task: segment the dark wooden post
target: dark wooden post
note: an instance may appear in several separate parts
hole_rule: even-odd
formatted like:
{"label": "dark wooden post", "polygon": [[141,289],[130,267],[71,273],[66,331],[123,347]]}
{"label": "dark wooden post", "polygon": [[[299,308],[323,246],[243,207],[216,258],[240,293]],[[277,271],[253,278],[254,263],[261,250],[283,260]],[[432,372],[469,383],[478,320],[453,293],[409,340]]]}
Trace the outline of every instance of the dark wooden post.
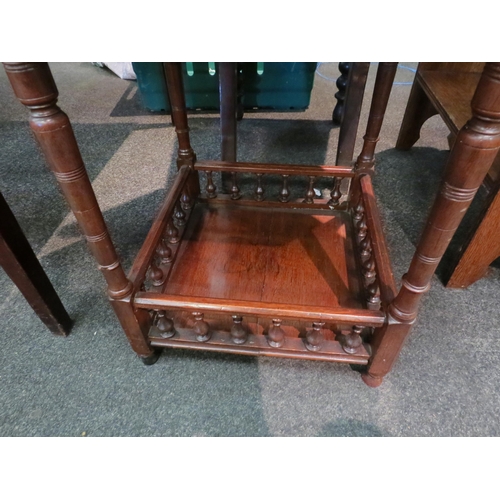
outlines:
{"label": "dark wooden post", "polygon": [[0,265],[22,293],[32,308],[53,334],[67,336],[72,326],[72,321],[37,258],[10,208],[0,192]]}
{"label": "dark wooden post", "polygon": [[378,386],[384,377],[390,370],[416,317],[421,297],[430,287],[430,281],[445,251],[473,198],[500,149],[500,63],[487,63],[485,67],[471,104],[473,116],[459,132],[447,164],[440,190],[433,205],[425,228],[408,271],[403,277],[402,286],[398,294],[388,308],[388,321],[386,326],[375,331],[372,347],[374,352],[367,372],[362,378],[369,386]]}
{"label": "dark wooden post", "polygon": [[237,104],[237,63],[229,62],[219,62],[220,94],[220,110],[221,132],[221,160],[235,162],[237,149],[236,142]]}
{"label": "dark wooden post", "polygon": [[134,310],[131,302],[133,287],[123,270],[108,232],[89,179],[68,117],[57,105],[58,91],[47,63],[4,63],[6,72],[17,97],[30,111],[30,125],[47,161],[57,180],[75,216],[102,273],[107,282],[109,298],[132,347],[146,364],[156,361],[158,354],[151,348],[147,339],[150,323],[149,315],[146,311]]}

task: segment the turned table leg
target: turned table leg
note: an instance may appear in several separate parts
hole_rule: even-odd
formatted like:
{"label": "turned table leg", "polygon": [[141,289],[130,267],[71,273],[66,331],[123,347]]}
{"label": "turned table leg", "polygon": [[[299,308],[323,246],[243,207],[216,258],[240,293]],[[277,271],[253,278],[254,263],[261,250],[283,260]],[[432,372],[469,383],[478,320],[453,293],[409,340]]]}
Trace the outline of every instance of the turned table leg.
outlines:
{"label": "turned table leg", "polygon": [[373,353],[367,373],[363,375],[363,380],[370,386],[378,386],[390,370],[416,317],[421,296],[429,289],[432,276],[458,226],[496,156],[500,147],[500,63],[487,63],[485,67],[471,104],[473,116],[461,130],[449,157],[441,187],[432,208],[425,228],[408,271],[403,277],[402,286],[398,294],[388,308],[388,321],[385,326],[375,331],[372,345]]}
{"label": "turned table leg", "polygon": [[132,347],[145,363],[154,362],[159,354],[151,348],[147,337],[150,324],[149,314],[144,310],[134,310],[132,303],[133,286],[125,275],[108,232],[89,179],[68,117],[57,105],[58,91],[47,63],[3,63],[16,97],[30,110],[30,125],[46,159],[58,182],[74,214],[103,275],[107,283],[109,298]]}

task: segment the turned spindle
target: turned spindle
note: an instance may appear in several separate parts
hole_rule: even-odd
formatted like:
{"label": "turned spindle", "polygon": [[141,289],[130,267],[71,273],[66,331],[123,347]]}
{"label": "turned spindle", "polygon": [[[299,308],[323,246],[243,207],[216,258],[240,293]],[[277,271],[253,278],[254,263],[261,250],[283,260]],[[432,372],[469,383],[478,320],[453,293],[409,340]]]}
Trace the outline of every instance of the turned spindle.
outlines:
{"label": "turned spindle", "polygon": [[236,344],[242,344],[246,342],[248,335],[242,325],[242,316],[232,315],[233,323],[230,333],[231,333],[231,337],[232,341]]}
{"label": "turned spindle", "polygon": [[342,195],[340,188],[342,180],[341,178],[337,177],[334,180],[334,182],[333,187],[330,194],[330,199],[328,203],[331,207],[338,207],[340,202],[340,199]]}
{"label": "turned spindle", "polygon": [[172,320],[167,317],[165,311],[159,310],[156,317],[156,328],[158,329],[159,333],[162,338],[170,338],[174,336],[176,332],[174,328],[174,324]]}
{"label": "turned spindle", "polygon": [[288,202],[288,200],[290,196],[290,194],[288,186],[288,179],[289,175],[287,174],[283,174],[285,175],[282,175],[283,180],[283,184],[278,198],[280,202],[284,202],[282,203]]}
{"label": "turned spindle", "polygon": [[371,241],[370,237],[366,234],[365,238],[361,240],[359,245],[360,249],[360,254],[362,262],[364,262],[370,258],[372,254],[372,248]]}
{"label": "turned spindle", "polygon": [[359,349],[362,344],[362,340],[360,335],[362,331],[362,327],[358,326],[353,326],[352,333],[342,333],[340,341],[342,346],[343,350],[349,354],[355,354]]}
{"label": "turned spindle", "polygon": [[303,202],[309,204],[313,204],[314,202],[314,194],[315,196],[314,190],[314,186],[315,176],[309,176],[309,182],[308,189],[304,198]]}
{"label": "turned spindle", "polygon": [[216,188],[213,182],[212,171],[207,171],[206,174],[207,180],[206,189],[207,197],[211,199],[216,198],[217,194],[216,193]]}
{"label": "turned spindle", "polygon": [[236,175],[238,175],[234,172],[232,172],[231,175],[232,180],[231,195],[231,199],[234,200],[241,198],[240,190],[238,186],[237,185],[237,180]]}
{"label": "turned spindle", "polygon": [[167,246],[163,240],[159,243],[157,250],[157,255],[159,256],[160,260],[160,264],[164,264],[169,263],[173,260],[172,251],[168,245]]}
{"label": "turned spindle", "polygon": [[312,330],[307,330],[306,337],[305,346],[308,350],[313,351],[317,351],[321,349],[321,345],[323,341],[323,336],[321,330],[325,323],[323,322],[313,322],[313,326]]}
{"label": "turned spindle", "polygon": [[364,208],[363,204],[360,202],[355,206],[354,210],[353,219],[355,221],[355,225],[357,225],[364,217]]}
{"label": "turned spindle", "polygon": [[273,326],[268,330],[268,343],[273,347],[279,348],[283,346],[285,339],[285,333],[281,326],[282,321],[279,319],[272,319]]}
{"label": "turned spindle", "polygon": [[183,227],[186,223],[186,216],[180,205],[181,204],[176,204],[174,212],[174,218],[175,222],[178,227]]}
{"label": "turned spindle", "polygon": [[364,215],[363,213],[363,217],[357,223],[356,227],[357,231],[358,239],[359,242],[366,238],[368,229],[367,226]]}
{"label": "turned spindle", "polygon": [[376,268],[375,261],[372,254],[362,265],[362,272],[364,279],[366,287],[367,286],[372,283],[376,277]]}
{"label": "turned spindle", "polygon": [[193,316],[195,320],[193,327],[193,329],[196,335],[196,339],[200,342],[206,342],[211,339],[211,334],[209,326],[207,322],[203,320],[205,314],[198,312],[192,312]]}
{"label": "turned spindle", "polygon": [[179,232],[176,226],[171,222],[169,222],[167,226],[166,237],[168,242],[172,244],[177,244],[180,240]]}
{"label": "turned spindle", "polygon": [[256,174],[257,176],[257,185],[255,190],[254,197],[256,201],[263,201],[264,197],[264,191],[262,185],[262,175],[264,174]]}
{"label": "turned spindle", "polygon": [[153,286],[160,286],[164,284],[166,279],[166,277],[161,269],[156,263],[153,259],[150,267],[149,278],[151,279]]}
{"label": "turned spindle", "polygon": [[373,310],[380,310],[381,301],[380,290],[378,283],[374,282],[367,287],[367,305],[368,309]]}
{"label": "turned spindle", "polygon": [[192,201],[187,191],[184,191],[181,196],[180,200],[181,208],[185,211],[187,211],[191,209],[192,205]]}

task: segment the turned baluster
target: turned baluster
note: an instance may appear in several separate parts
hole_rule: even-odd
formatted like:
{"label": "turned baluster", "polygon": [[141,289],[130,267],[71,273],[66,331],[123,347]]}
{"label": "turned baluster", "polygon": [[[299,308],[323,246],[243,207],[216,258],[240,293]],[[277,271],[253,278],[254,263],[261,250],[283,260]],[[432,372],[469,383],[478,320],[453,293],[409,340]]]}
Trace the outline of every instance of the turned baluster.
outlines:
{"label": "turned baluster", "polygon": [[162,338],[169,338],[173,337],[176,333],[173,321],[167,317],[165,311],[158,309],[156,317],[156,326]]}
{"label": "turned baluster", "polygon": [[176,226],[170,221],[167,226],[166,236],[169,243],[174,244],[178,243],[180,240],[179,232]]}
{"label": "turned baluster", "polygon": [[358,242],[359,242],[366,238],[368,229],[364,215],[363,216],[358,222],[356,226],[358,238]]}
{"label": "turned baluster", "polygon": [[368,370],[363,379],[368,385],[375,387],[379,385],[394,363],[409,331],[415,320],[422,295],[430,289],[430,282],[441,259],[473,198],[500,149],[500,63],[486,63],[471,103],[472,117],[458,134],[448,159],[441,185],[408,271],[403,277],[402,285],[398,294],[388,307],[388,322],[384,327],[376,329],[371,342],[373,353]]}
{"label": "turned baluster", "polygon": [[257,185],[256,187],[254,196],[255,200],[259,201],[263,201],[264,197],[264,191],[262,185],[262,175],[264,174],[256,174],[257,176]]}
{"label": "turned baluster", "polygon": [[357,224],[364,216],[364,207],[362,203],[360,202],[355,206],[354,210],[353,219],[355,222],[356,227],[357,225]]}
{"label": "turned baluster", "polygon": [[373,282],[376,276],[376,270],[375,261],[372,254],[362,265],[362,273],[364,278],[365,286],[367,286]]}
{"label": "turned baluster", "polygon": [[186,216],[184,212],[179,204],[176,204],[174,212],[174,219],[178,227],[183,227],[186,223]]}
{"label": "turned baluster", "polygon": [[213,182],[212,173],[212,171],[207,171],[206,174],[207,178],[207,182],[206,187],[207,197],[211,199],[216,198],[217,194],[216,193],[216,188]]}
{"label": "turned baluster", "polygon": [[360,254],[362,262],[364,262],[368,260],[372,255],[372,251],[371,240],[367,233],[364,238],[361,240],[359,245],[360,249]]}
{"label": "turned baluster", "polygon": [[163,240],[159,243],[157,250],[157,253],[160,259],[160,263],[163,264],[169,263],[173,260],[172,251],[168,245],[167,246]]}
{"label": "turned baluster", "polygon": [[163,272],[161,268],[157,265],[154,259],[153,258],[152,264],[151,262],[149,277],[151,279],[153,286],[160,286],[164,284],[166,279],[166,277]]}
{"label": "turned baluster", "polygon": [[237,185],[237,176],[236,172],[232,172],[231,174],[232,180],[231,195],[231,199],[234,200],[241,198],[240,190],[238,186]]}
{"label": "turned baluster", "polygon": [[314,194],[315,196],[314,190],[314,186],[315,176],[309,176],[309,183],[305,198],[303,201],[304,203],[313,204],[314,202]]}
{"label": "turned baluster", "polygon": [[192,205],[192,201],[187,191],[184,191],[181,196],[180,200],[181,208],[185,211],[187,211],[191,209]]}
{"label": "turned baluster", "polygon": [[159,353],[151,348],[148,336],[150,318],[148,312],[135,310],[132,304],[133,286],[126,276],[108,232],[87,173],[68,117],[57,105],[58,91],[47,63],[4,63],[5,70],[16,96],[30,111],[30,126],[47,161],[58,182],[63,193],[70,206],[107,283],[109,298],[132,347],[146,365],[157,361]]}
{"label": "turned baluster", "polygon": [[283,184],[278,198],[280,202],[284,203],[288,201],[290,194],[288,187],[288,179],[289,175],[287,174],[283,174],[285,175],[282,175],[283,180]]}
{"label": "turned baluster", "polygon": [[270,346],[277,348],[284,346],[285,337],[285,333],[281,326],[282,321],[279,319],[273,319],[272,321],[273,325],[269,328],[268,335],[267,339]]}
{"label": "turned baluster", "polygon": [[205,314],[198,312],[193,312],[192,314],[195,320],[194,324],[193,329],[196,335],[196,339],[200,342],[206,342],[210,339],[212,334],[209,327],[208,323],[203,319]]}
{"label": "turned baluster", "polygon": [[342,178],[336,177],[335,176],[333,187],[330,194],[330,199],[328,203],[331,207],[335,207],[339,206],[340,200],[340,199],[342,195],[340,188],[342,180]]}
{"label": "turned baluster", "polygon": [[248,335],[246,331],[242,325],[242,316],[232,315],[233,323],[230,333],[232,341],[236,344],[242,344],[246,342]]}
{"label": "turned baluster", "polygon": [[362,340],[360,335],[362,332],[363,328],[359,326],[352,326],[352,332],[347,334],[342,332],[341,338],[340,340],[343,350],[349,354],[355,354],[359,349],[362,344]]}
{"label": "turned baluster", "polygon": [[313,326],[312,330],[307,330],[306,337],[305,346],[308,350],[313,351],[317,351],[321,349],[321,345],[323,341],[323,336],[321,330],[325,323],[323,322],[313,322]]}
{"label": "turned baluster", "polygon": [[368,309],[373,310],[379,310],[381,304],[380,287],[376,281],[367,287],[367,305]]}

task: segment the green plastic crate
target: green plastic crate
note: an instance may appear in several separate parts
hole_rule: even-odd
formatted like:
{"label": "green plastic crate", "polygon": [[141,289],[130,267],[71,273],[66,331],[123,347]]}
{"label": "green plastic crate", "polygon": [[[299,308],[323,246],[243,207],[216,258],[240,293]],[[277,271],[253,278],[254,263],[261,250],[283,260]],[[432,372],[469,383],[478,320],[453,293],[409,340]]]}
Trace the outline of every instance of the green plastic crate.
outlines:
{"label": "green plastic crate", "polygon": [[[292,63],[276,62],[272,63],[243,63],[239,66],[243,89],[242,104],[245,109],[304,110],[309,106],[311,92],[317,63],[292,62]],[[189,63],[182,63],[183,76],[186,102],[187,109],[219,110],[219,81],[216,63]],[[132,63],[137,77],[139,89],[145,108],[152,111],[170,111],[170,105],[167,94],[163,71],[162,63]]]}

